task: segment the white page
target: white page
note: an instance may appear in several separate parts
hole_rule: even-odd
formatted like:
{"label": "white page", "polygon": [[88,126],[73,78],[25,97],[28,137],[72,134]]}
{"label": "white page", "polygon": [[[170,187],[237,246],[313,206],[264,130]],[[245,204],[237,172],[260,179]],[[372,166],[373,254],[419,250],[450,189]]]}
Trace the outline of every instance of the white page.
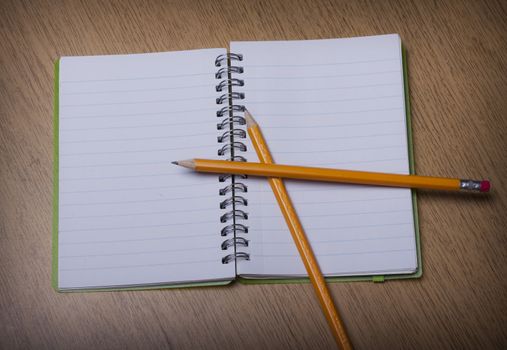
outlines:
{"label": "white page", "polygon": [[[244,79],[245,85],[235,90],[246,93],[244,103],[259,123],[276,163],[409,174],[409,166],[404,99],[401,42],[397,35],[345,39],[269,42],[231,42],[231,52],[243,54],[244,73],[239,78]],[[286,181],[287,188],[322,270],[325,275],[358,275],[414,272],[417,265],[413,212],[410,190],[347,185]],[[251,261],[240,261],[237,273],[247,276],[307,275],[304,267],[268,184],[264,179],[248,178],[249,247],[240,249],[250,253]],[[259,161],[248,139],[246,158],[250,161]]]}
{"label": "white page", "polygon": [[216,122],[217,99],[214,59],[225,52],[225,48],[165,53],[85,57],[65,57],[60,60],[59,108],[59,288],[115,287],[231,279],[235,276],[234,264],[222,265],[221,258],[228,253],[221,250],[220,217],[224,211],[219,208],[219,188],[224,186],[215,175],[196,174],[170,163],[174,160],[197,157],[216,158],[218,148]]}

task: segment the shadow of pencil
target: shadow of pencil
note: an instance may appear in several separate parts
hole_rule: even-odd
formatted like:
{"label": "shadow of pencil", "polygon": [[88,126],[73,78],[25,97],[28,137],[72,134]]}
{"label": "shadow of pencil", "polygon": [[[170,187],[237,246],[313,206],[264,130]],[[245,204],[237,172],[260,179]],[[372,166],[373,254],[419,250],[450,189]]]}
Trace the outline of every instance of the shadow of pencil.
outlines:
{"label": "shadow of pencil", "polygon": [[418,189],[416,191],[418,200],[423,199],[430,199],[448,201],[471,201],[483,203],[488,203],[492,204],[500,198],[498,192],[494,191],[486,193],[468,192],[463,191],[459,192],[455,191],[442,191],[434,190]]}

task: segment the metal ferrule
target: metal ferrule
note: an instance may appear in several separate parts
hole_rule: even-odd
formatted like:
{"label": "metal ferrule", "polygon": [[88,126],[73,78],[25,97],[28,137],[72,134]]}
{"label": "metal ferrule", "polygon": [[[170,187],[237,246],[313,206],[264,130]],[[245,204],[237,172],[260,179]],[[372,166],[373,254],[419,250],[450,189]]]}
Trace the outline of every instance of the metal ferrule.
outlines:
{"label": "metal ferrule", "polygon": [[463,190],[480,191],[481,189],[481,181],[465,179],[461,179],[463,180],[460,180],[460,189]]}

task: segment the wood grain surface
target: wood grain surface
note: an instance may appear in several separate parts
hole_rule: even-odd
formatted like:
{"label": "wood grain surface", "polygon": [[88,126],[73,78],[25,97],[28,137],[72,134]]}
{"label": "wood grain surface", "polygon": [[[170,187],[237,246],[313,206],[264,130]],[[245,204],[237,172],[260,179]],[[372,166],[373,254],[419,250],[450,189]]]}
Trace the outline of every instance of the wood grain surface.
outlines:
{"label": "wood grain surface", "polygon": [[418,196],[424,272],[422,279],[375,284],[362,282],[329,285],[354,345],[359,349],[507,348],[507,219],[507,157],[507,4],[500,1],[224,1],[0,1],[0,349],[79,349],[196,348],[225,349],[334,348],[334,342],[310,284],[270,285],[235,285],[224,287],[148,291],[57,294],[50,286],[51,255],[53,62],[58,56],[167,51],[228,46],[230,40],[271,40],[331,38],[399,32],[408,52],[416,169],[418,174],[492,179],[493,191],[489,196],[452,194],[420,191]]}

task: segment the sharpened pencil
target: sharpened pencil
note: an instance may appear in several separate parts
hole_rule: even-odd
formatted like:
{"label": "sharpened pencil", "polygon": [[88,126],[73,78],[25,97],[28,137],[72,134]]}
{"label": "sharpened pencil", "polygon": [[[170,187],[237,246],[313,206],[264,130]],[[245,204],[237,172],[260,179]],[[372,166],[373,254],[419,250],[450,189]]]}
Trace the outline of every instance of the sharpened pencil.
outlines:
{"label": "sharpened pencil", "polygon": [[[282,179],[271,177],[268,180],[298,250],[318,298],[319,302],[337,343],[343,349],[352,349],[352,346],[343,323],[336,308],[318,264],[295,209],[285,187]],[[271,164],[273,160],[267,144],[255,120],[249,112],[245,110],[245,116],[248,133],[259,159],[262,163]]]}
{"label": "sharpened pencil", "polygon": [[[337,343],[343,349],[352,349],[351,343],[346,332],[345,327],[338,313],[310,245],[284,184],[282,179],[269,177],[268,180],[298,250],[318,298],[319,302]],[[258,125],[248,111],[245,111],[245,116],[248,132],[259,159],[264,163],[269,164],[273,163],[272,157]]]}
{"label": "sharpened pencil", "polygon": [[489,180],[474,180],[411,175],[395,174],[322,168],[275,164],[268,164],[248,162],[235,162],[219,160],[196,159],[176,161],[172,163],[201,172],[235,174],[244,174],[253,176],[285,178],[315,181],[343,183],[394,187],[457,191],[466,190],[480,192],[489,192],[491,187]]}

